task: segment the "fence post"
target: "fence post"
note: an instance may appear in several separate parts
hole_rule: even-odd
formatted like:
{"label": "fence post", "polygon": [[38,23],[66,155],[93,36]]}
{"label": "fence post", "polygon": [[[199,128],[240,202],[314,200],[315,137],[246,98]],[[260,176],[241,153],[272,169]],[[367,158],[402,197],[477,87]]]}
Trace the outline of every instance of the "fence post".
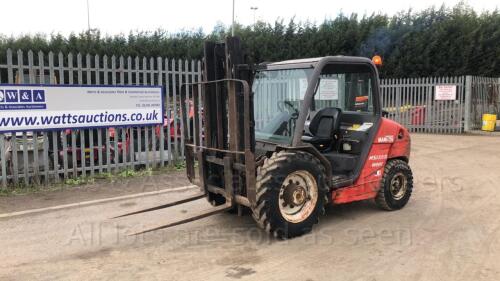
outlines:
{"label": "fence post", "polygon": [[5,142],[6,142],[5,136],[4,134],[0,134],[0,154],[1,158],[0,161],[2,180],[1,178],[3,188],[7,187],[7,169],[6,165],[7,165],[6,157],[7,155],[6,150],[6,146]]}
{"label": "fence post", "polygon": [[472,109],[471,105],[472,101],[472,76],[468,75],[465,78],[465,99],[464,126],[464,132],[467,132],[466,133],[471,131],[471,111]]}

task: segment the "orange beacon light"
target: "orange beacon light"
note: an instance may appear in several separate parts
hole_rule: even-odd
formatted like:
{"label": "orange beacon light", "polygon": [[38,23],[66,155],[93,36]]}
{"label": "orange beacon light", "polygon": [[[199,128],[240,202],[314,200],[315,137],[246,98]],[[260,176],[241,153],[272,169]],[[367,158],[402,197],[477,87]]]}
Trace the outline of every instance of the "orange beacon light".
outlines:
{"label": "orange beacon light", "polygon": [[375,55],[374,57],[373,55],[372,62],[377,66],[382,66],[382,59],[379,55]]}

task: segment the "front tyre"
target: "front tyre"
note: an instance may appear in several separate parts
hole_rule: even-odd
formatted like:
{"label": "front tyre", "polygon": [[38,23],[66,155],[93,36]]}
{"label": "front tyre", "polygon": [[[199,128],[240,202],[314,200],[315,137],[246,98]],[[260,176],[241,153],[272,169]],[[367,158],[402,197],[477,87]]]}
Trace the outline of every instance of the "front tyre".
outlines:
{"label": "front tyre", "polygon": [[259,226],[278,238],[292,238],[310,232],[314,224],[318,222],[320,214],[324,214],[324,206],[328,201],[327,196],[328,190],[325,169],[318,159],[309,153],[298,151],[280,151],[265,160],[263,165],[258,167],[256,187],[257,194],[256,199],[256,207],[252,208],[253,216]]}
{"label": "front tyre", "polygon": [[393,160],[389,160],[385,166],[384,175],[381,183],[381,187],[375,199],[377,206],[382,209],[390,211],[394,210],[398,210],[404,207],[409,202],[413,187],[413,174],[408,164],[404,161],[397,159]]}

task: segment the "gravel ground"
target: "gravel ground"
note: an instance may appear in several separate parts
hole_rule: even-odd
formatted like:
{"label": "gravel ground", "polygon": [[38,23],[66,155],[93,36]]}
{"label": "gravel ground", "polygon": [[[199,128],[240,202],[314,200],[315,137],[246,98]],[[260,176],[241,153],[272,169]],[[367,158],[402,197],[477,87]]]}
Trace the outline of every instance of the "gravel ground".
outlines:
{"label": "gravel ground", "polygon": [[[394,212],[379,211],[370,201],[330,207],[311,234],[287,241],[276,241],[257,228],[250,216],[240,217],[225,213],[173,228],[138,236],[127,236],[133,231],[169,221],[209,207],[204,199],[171,209],[125,218],[110,220],[112,216],[139,208],[151,206],[193,194],[197,190],[174,191],[157,195],[23,216],[0,219],[0,280],[94,280],[98,279],[129,280],[330,280],[496,280],[500,274],[500,200],[497,192],[500,179],[500,138],[481,136],[439,136],[418,134],[413,136],[413,146],[411,163],[415,176],[415,189],[409,204],[402,210]],[[25,209],[23,202],[40,207],[125,194],[119,185],[66,190],[61,192],[1,198],[0,205],[3,213]],[[183,175],[175,174],[172,178],[150,179],[154,183],[150,189],[163,189],[187,184]],[[137,181],[132,180],[127,194],[144,190]]]}

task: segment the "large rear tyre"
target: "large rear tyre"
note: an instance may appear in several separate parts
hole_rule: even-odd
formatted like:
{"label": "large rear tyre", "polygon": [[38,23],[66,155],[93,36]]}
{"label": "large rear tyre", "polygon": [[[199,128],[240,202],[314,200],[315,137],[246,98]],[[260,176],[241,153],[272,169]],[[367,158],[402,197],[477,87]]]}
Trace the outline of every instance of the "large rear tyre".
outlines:
{"label": "large rear tyre", "polygon": [[252,209],[253,216],[259,226],[278,238],[292,238],[310,232],[314,224],[318,222],[320,215],[324,213],[324,206],[328,201],[327,196],[328,190],[325,169],[318,159],[309,153],[299,151],[295,152],[285,151],[280,151],[265,160],[263,165],[258,168],[256,186],[256,207]]}
{"label": "large rear tyre", "polygon": [[394,160],[389,160],[386,165],[380,189],[375,200],[375,202],[379,208],[390,211],[394,210],[398,210],[404,207],[409,202],[413,187],[413,174],[408,164],[404,161],[398,159]]}

